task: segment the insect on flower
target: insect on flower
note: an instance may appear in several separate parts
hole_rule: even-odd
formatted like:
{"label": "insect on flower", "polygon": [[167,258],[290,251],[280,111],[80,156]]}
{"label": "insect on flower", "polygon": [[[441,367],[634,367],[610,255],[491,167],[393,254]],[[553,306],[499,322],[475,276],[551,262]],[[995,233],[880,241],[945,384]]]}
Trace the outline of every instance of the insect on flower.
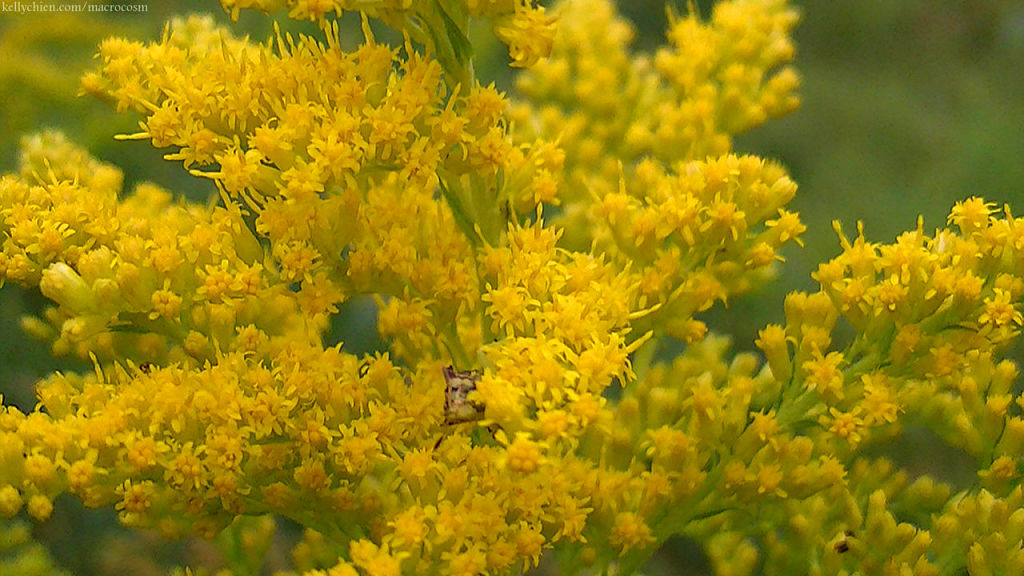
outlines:
{"label": "insect on flower", "polygon": [[468,399],[469,394],[476,390],[476,384],[481,376],[480,372],[473,370],[462,371],[456,370],[451,366],[447,366],[442,370],[446,385],[444,410],[445,416],[445,424],[450,425],[481,420],[484,415],[484,406]]}
{"label": "insect on flower", "polygon": [[835,541],[833,548],[835,551],[841,554],[848,552],[850,548],[849,545],[849,539],[855,536],[855,533],[851,530],[847,529],[838,535]]}

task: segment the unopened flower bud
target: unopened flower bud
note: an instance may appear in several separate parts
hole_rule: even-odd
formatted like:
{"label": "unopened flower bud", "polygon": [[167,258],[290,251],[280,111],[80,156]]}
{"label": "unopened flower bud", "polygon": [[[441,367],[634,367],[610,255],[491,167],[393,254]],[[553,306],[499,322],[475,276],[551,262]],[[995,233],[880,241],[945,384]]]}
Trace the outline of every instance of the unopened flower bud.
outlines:
{"label": "unopened flower bud", "polygon": [[71,313],[78,314],[90,311],[94,305],[94,296],[89,286],[75,270],[63,262],[57,262],[48,267],[43,273],[39,285],[41,292],[49,298]]}

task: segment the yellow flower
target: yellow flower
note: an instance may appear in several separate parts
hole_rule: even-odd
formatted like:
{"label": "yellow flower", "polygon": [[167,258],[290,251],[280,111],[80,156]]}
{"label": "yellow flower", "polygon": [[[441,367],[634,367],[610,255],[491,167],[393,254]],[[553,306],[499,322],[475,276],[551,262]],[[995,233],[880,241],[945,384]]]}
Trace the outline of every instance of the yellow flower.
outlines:
{"label": "yellow flower", "polygon": [[488,314],[493,318],[492,331],[496,333],[504,333],[511,337],[517,333],[524,334],[526,327],[527,307],[531,305],[536,306],[540,303],[529,298],[529,293],[523,288],[519,286],[504,286],[497,288],[493,288],[488,285],[487,292],[481,297],[482,301],[490,304]]}
{"label": "yellow flower", "polygon": [[400,558],[391,555],[387,547],[380,547],[365,539],[352,541],[348,548],[353,563],[364,571],[368,576],[400,576],[401,572]]}
{"label": "yellow flower", "polygon": [[553,40],[555,19],[545,15],[545,8],[541,6],[533,6],[531,1],[515,2],[516,8],[512,14],[496,20],[494,29],[497,37],[509,47],[509,53],[514,67],[531,67],[541,58],[545,57],[551,52]]}
{"label": "yellow flower", "polygon": [[44,488],[56,479],[54,463],[48,458],[40,454],[33,454],[26,458],[23,465],[26,479],[34,485],[40,488]]}
{"label": "yellow flower", "polygon": [[10,485],[5,485],[0,488],[0,517],[7,519],[12,518],[20,509],[23,504],[23,498],[17,489]]}
{"label": "yellow flower", "polygon": [[412,485],[419,487],[428,479],[429,475],[439,473],[438,466],[428,451],[424,450],[415,450],[405,454],[399,466],[399,472],[403,480]]}
{"label": "yellow flower", "polygon": [[162,441],[156,441],[151,437],[146,437],[135,434],[131,434],[124,440],[125,450],[125,457],[127,461],[137,473],[144,472],[157,465],[157,458],[169,450],[168,446]]}
{"label": "yellow flower", "polygon": [[988,226],[989,216],[993,211],[994,204],[985,202],[982,198],[976,197],[971,198],[956,203],[948,216],[947,222],[957,226],[965,236],[978,231]]}
{"label": "yellow flower", "polygon": [[760,494],[773,494],[781,498],[787,498],[787,493],[780,486],[784,476],[783,472],[779,464],[774,463],[762,465],[755,474],[755,482],[757,486],[757,492]]}
{"label": "yellow flower", "polygon": [[484,550],[479,547],[472,547],[468,549],[460,552],[447,552],[442,555],[442,561],[446,563],[446,573],[456,576],[470,576],[483,573],[487,566],[487,556]]}
{"label": "yellow flower", "polygon": [[129,479],[124,482],[117,490],[118,495],[121,497],[121,501],[115,506],[116,509],[122,511],[122,515],[137,514],[145,513],[151,507],[154,488],[153,482],[147,481],[139,483],[134,483]]}
{"label": "yellow flower", "polygon": [[844,395],[844,376],[840,366],[845,361],[841,352],[830,352],[824,355],[816,349],[815,358],[803,363],[802,369],[806,375],[805,385],[807,389],[817,391],[825,398],[831,400],[842,399]]}
{"label": "yellow flower", "polygon": [[644,548],[655,541],[650,529],[640,516],[627,512],[622,512],[616,515],[609,539],[611,544],[620,549],[620,555],[624,555],[633,548]]}
{"label": "yellow flower", "polygon": [[305,459],[294,469],[293,476],[297,485],[306,490],[313,492],[317,492],[325,490],[331,486],[332,480],[328,475],[321,460],[317,458],[310,457]]}
{"label": "yellow flower", "polygon": [[513,441],[507,445],[506,452],[507,466],[511,471],[521,474],[529,474],[537,471],[543,460],[541,449],[540,445],[530,439],[528,435],[524,433],[517,433]]}
{"label": "yellow flower", "polygon": [[32,518],[38,521],[43,521],[48,519],[53,513],[53,504],[50,498],[42,494],[37,494],[30,497],[26,505],[26,511]]}
{"label": "yellow flower", "polygon": [[843,412],[833,407],[829,408],[829,416],[822,416],[820,421],[823,426],[827,426],[828,431],[834,436],[846,442],[850,447],[855,448],[862,441],[861,431],[864,425],[864,421],[860,416],[862,409],[858,406],[849,412]]}
{"label": "yellow flower", "polygon": [[982,311],[978,318],[978,323],[982,326],[1009,327],[1013,324],[1020,325],[1024,322],[1024,315],[1014,306],[1012,294],[1004,289],[994,288],[992,296],[984,299]]}
{"label": "yellow flower", "polygon": [[988,471],[988,475],[993,478],[1003,480],[1014,478],[1019,474],[1016,461],[1011,456],[1000,456],[994,460]]}
{"label": "yellow flower", "polygon": [[388,523],[394,537],[394,542],[397,547],[409,549],[418,545],[424,541],[429,533],[430,529],[427,523],[427,513],[421,506],[414,506],[400,512]]}
{"label": "yellow flower", "polygon": [[864,385],[864,397],[860,405],[864,411],[866,424],[870,426],[896,422],[902,408],[893,400],[887,375],[880,373],[876,373],[862,376],[861,379]]}

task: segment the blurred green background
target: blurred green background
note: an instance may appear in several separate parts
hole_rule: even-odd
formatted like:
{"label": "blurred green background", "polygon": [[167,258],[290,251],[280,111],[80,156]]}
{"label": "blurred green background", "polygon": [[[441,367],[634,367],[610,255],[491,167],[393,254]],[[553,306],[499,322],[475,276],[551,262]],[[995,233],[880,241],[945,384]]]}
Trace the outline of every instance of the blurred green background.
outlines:
{"label": "blurred green background", "polygon": [[[778,280],[759,293],[730,301],[728,309],[715,311],[704,318],[713,329],[732,334],[738,349],[751,349],[756,333],[766,322],[781,322],[782,299],[791,289],[814,290],[810,274],[820,262],[839,252],[831,221],[839,219],[848,235],[856,234],[856,222],[863,219],[869,240],[889,242],[902,231],[914,228],[921,214],[926,232],[942,226],[953,202],[975,194],[1024,214],[1024,2],[1007,0],[808,0],[797,3],[804,17],[795,34],[798,51],[796,65],[803,78],[801,110],[737,138],[737,149],[772,158],[786,164],[801,190],[793,205],[808,226],[804,248],[788,250]],[[211,191],[144,143],[114,141],[113,134],[135,131],[137,118],[116,114],[93,98],[77,97],[77,77],[92,65],[93,48],[104,36],[119,34],[142,40],[156,39],[168,17],[196,10],[208,11],[227,21],[215,1],[149,2],[147,14],[108,13],[81,20],[55,15],[0,12],[0,169],[7,172],[15,167],[17,139],[24,133],[57,126],[100,158],[123,167],[128,183],[149,179],[192,196]],[[32,407],[32,382],[46,373],[69,364],[55,362],[40,345],[21,336],[18,317],[43,305],[40,295],[9,286],[0,291],[0,394],[24,409]],[[638,25],[637,49],[651,51],[662,41],[666,6],[662,0],[622,0],[623,12]],[[94,543],[79,536],[56,546],[59,561],[76,573],[117,573],[109,566],[80,553]],[[271,28],[261,14],[244,14],[242,25],[256,39],[266,38]],[[59,516],[39,529],[59,539],[76,521]],[[679,567],[663,569],[652,563],[651,573],[679,573]],[[676,10],[686,11],[687,1],[674,0]],[[691,573],[698,574],[707,569],[698,562]],[[702,0],[700,9],[707,12],[710,3]],[[131,573],[147,573],[136,566]]]}

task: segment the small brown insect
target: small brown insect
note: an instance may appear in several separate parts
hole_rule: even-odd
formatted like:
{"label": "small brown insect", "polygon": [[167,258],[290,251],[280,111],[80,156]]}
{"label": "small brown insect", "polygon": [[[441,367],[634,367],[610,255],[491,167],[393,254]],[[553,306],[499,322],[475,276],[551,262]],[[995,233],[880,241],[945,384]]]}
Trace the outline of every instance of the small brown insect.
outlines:
{"label": "small brown insect", "polygon": [[156,366],[151,362],[144,362],[139,365],[139,371],[145,374],[149,374],[155,370]]}
{"label": "small brown insect", "polygon": [[849,551],[849,538],[856,536],[852,530],[845,529],[838,537],[836,542],[833,547],[835,551],[841,554]]}
{"label": "small brown insect", "polygon": [[481,376],[480,372],[473,370],[462,371],[456,370],[451,366],[447,366],[442,370],[446,385],[444,412],[445,412],[445,424],[450,425],[481,420],[484,415],[484,406],[468,399],[468,395],[476,389],[476,384]]}

